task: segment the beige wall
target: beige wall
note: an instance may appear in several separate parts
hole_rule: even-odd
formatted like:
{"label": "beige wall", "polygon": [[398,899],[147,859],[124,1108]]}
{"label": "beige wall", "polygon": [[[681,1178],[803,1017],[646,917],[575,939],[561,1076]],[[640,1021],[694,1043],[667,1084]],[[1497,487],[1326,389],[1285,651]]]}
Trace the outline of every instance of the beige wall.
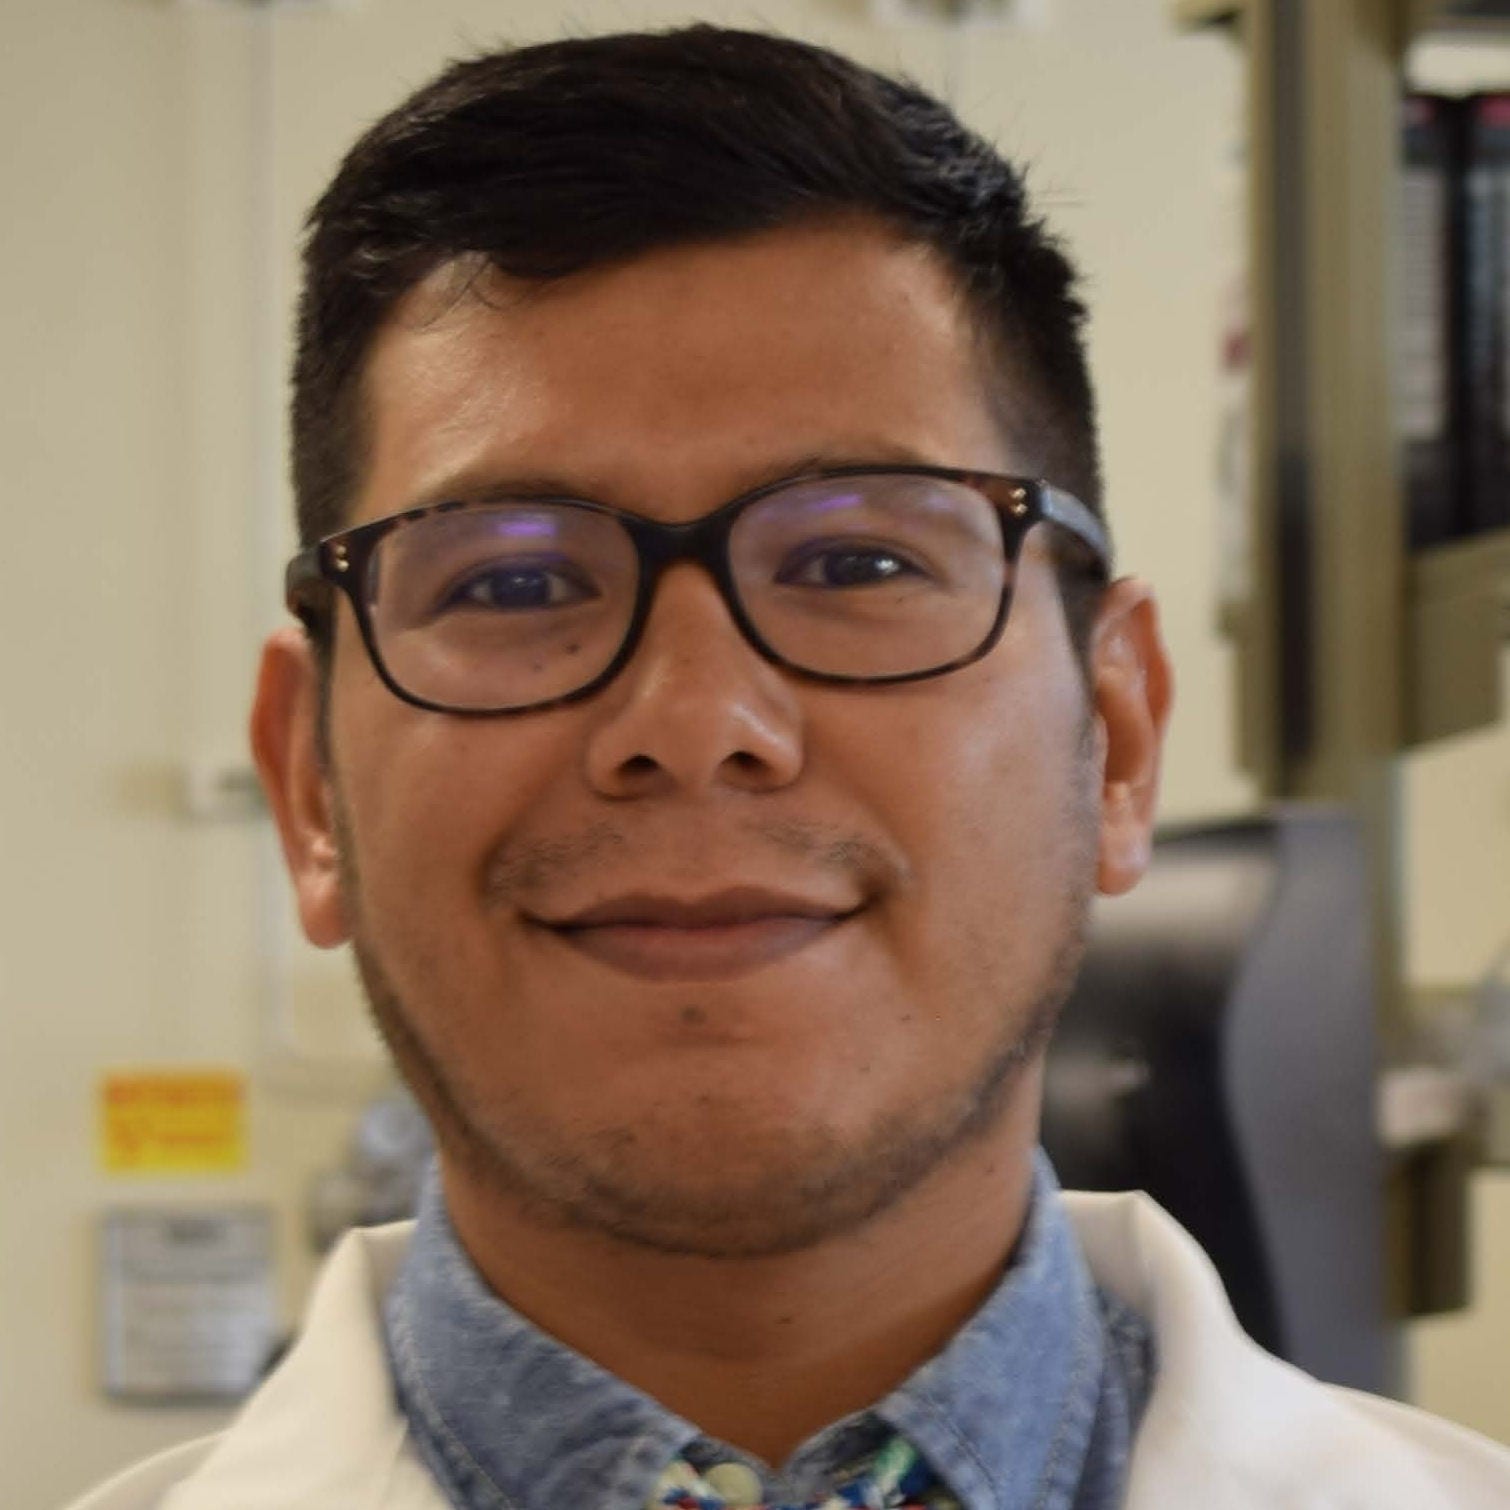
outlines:
{"label": "beige wall", "polygon": [[[277,617],[276,560],[286,544],[278,386],[298,218],[355,130],[446,57],[476,42],[687,19],[695,11],[668,3],[372,0],[255,15],[242,5],[158,0],[0,0],[0,112],[7,233],[0,246],[9,317],[0,406],[8,494],[0,605],[8,723],[0,797],[0,1034],[0,1502],[42,1510],[123,1460],[216,1423],[213,1413],[132,1411],[100,1403],[94,1389],[91,1222],[113,1200],[269,1199],[282,1214],[284,1307],[292,1315],[306,1275],[296,1212],[309,1171],[333,1160],[370,1072],[347,990],[299,952],[286,971],[293,1017],[273,1032],[267,1007],[289,931],[259,824],[188,822],[174,797],[185,766],[236,759],[257,633]],[[1157,579],[1182,682],[1168,765],[1168,814],[1183,818],[1243,809],[1251,793],[1230,759],[1231,660],[1214,632],[1214,351],[1220,240],[1218,178],[1236,107],[1237,61],[1217,37],[1175,38],[1160,0],[1058,0],[1049,31],[958,39],[875,28],[861,0],[706,5],[694,14],[810,34],[949,91],[968,118],[1032,164],[1037,193],[1088,269],[1112,508],[1126,564]],[[1470,980],[1510,928],[1510,733],[1503,729],[1412,764],[1409,779],[1413,971],[1435,985]],[[243,1067],[253,1083],[253,1162],[231,1180],[144,1184],[103,1177],[92,1149],[95,1076],[107,1065],[218,1061]],[[1433,1323],[1417,1347],[1423,1399],[1510,1439],[1510,1408],[1496,1354],[1506,1341],[1510,1190],[1486,1178],[1481,1205],[1490,1282],[1478,1321]],[[318,1049],[314,1063],[288,1049],[290,1038]]]}
{"label": "beige wall", "polygon": [[[350,1097],[297,1095],[261,1043],[260,869],[266,841],[256,826],[189,824],[179,813],[176,781],[188,760],[240,751],[258,597],[264,622],[278,606],[271,584],[249,572],[252,488],[247,270],[241,195],[249,167],[238,91],[245,41],[213,17],[153,0],[0,0],[0,200],[4,205],[5,360],[0,370],[0,451],[6,462],[0,617],[7,732],[0,746],[0,1190],[0,1504],[45,1510],[117,1464],[217,1424],[216,1412],[127,1410],[102,1404],[95,1391],[94,1220],[106,1202],[268,1200],[282,1211],[284,1311],[296,1306],[303,1280],[295,1207],[309,1169],[332,1160],[350,1117]],[[95,1164],[96,1077],[104,1067],[185,1063],[238,1065],[252,1078],[252,1163],[244,1174],[221,1180],[107,1180]]]}

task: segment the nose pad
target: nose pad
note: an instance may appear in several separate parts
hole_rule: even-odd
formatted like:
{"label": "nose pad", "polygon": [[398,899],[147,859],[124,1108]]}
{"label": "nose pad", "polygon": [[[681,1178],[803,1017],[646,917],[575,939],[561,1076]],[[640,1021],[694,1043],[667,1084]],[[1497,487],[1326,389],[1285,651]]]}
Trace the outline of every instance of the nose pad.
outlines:
{"label": "nose pad", "polygon": [[723,784],[750,792],[778,788],[796,779],[804,762],[800,710],[794,685],[746,640],[711,576],[700,566],[680,562],[667,569],[658,586],[641,638],[628,665],[602,695],[603,714],[588,740],[587,773],[590,784],[608,796],[622,797],[677,790],[702,793]]}

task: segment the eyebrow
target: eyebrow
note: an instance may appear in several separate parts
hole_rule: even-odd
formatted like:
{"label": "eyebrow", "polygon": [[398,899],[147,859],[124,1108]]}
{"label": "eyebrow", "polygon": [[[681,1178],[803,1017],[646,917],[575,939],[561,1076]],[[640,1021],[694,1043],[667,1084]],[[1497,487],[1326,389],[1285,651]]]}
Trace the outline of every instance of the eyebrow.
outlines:
{"label": "eyebrow", "polygon": [[[634,505],[623,501],[614,487],[593,476],[535,472],[485,475],[480,470],[467,470],[422,489],[405,505],[406,509],[426,507],[442,503],[480,503],[552,498],[596,502],[632,509]],[[830,448],[803,453],[761,467],[726,497],[737,497],[765,486],[822,471],[860,466],[958,466],[954,459],[931,456],[918,449],[895,442],[878,442]]]}

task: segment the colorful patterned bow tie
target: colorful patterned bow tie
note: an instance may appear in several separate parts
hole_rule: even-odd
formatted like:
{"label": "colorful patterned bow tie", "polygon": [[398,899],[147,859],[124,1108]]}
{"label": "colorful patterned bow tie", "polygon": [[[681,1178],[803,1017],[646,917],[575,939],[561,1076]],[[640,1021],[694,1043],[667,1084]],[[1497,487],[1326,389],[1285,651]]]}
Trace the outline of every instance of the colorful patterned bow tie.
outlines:
{"label": "colorful patterned bow tie", "polygon": [[863,1471],[844,1481],[828,1498],[802,1506],[756,1506],[730,1497],[682,1459],[676,1460],[659,1479],[646,1510],[958,1510],[958,1506],[914,1448],[900,1436],[893,1436]]}

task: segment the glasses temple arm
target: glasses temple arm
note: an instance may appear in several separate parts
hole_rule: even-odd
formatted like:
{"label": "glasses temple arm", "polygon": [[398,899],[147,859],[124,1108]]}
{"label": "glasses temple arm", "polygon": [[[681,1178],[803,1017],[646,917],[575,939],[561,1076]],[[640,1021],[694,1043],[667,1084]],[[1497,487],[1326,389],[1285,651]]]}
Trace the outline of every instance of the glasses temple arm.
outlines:
{"label": "glasses temple arm", "polygon": [[1086,505],[1069,493],[1050,484],[1040,484],[1039,501],[1043,517],[1073,534],[1096,554],[1105,569],[1109,572],[1111,567],[1111,550],[1109,537],[1101,520]]}

